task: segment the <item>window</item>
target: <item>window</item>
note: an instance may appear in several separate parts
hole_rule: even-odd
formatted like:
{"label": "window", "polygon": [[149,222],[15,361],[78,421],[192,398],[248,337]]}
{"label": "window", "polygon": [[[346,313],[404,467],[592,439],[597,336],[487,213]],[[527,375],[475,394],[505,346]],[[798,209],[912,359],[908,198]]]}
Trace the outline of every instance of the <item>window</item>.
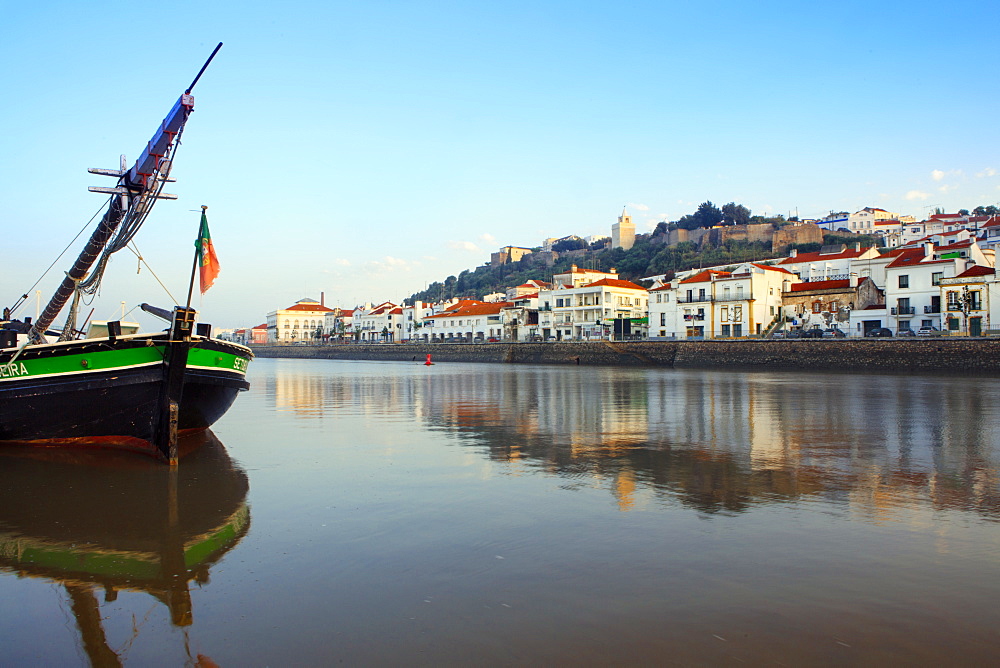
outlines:
{"label": "window", "polygon": [[968,295],[969,310],[981,310],[981,306],[980,291],[976,290],[977,291],[970,291]]}
{"label": "window", "polygon": [[898,278],[898,287],[902,289],[909,288],[909,279],[908,275],[900,275]]}
{"label": "window", "polygon": [[931,279],[932,285],[937,286],[939,285],[941,280],[943,277],[943,272],[936,272],[932,274]]}
{"label": "window", "polygon": [[736,298],[738,299],[742,299],[743,297],[743,285],[737,285],[736,288]]}
{"label": "window", "polygon": [[949,291],[946,295],[947,303],[946,307],[948,311],[957,311],[961,310],[960,301],[960,296],[958,292],[954,291]]}
{"label": "window", "polygon": [[735,337],[742,337],[742,324],[735,324],[732,328],[732,335]]}
{"label": "window", "polygon": [[730,332],[731,326],[727,324],[721,326],[721,336],[725,337],[729,337],[730,336]]}
{"label": "window", "polygon": [[731,297],[731,289],[729,286],[725,286],[724,289],[724,299],[728,301]]}
{"label": "window", "polygon": [[693,300],[693,290],[689,289],[686,292],[686,296],[687,302],[692,302]]}
{"label": "window", "polygon": [[724,322],[728,322],[729,320],[729,308],[727,307],[722,307],[721,312],[721,321]]}
{"label": "window", "polygon": [[660,317],[660,326],[665,326],[666,322],[666,314],[661,312]]}
{"label": "window", "polygon": [[704,301],[706,294],[705,290],[706,289],[703,288],[699,289],[699,293],[698,297],[699,301]]}
{"label": "window", "polygon": [[818,301],[814,301],[812,305],[812,312],[815,313],[820,313],[822,309],[822,302]]}

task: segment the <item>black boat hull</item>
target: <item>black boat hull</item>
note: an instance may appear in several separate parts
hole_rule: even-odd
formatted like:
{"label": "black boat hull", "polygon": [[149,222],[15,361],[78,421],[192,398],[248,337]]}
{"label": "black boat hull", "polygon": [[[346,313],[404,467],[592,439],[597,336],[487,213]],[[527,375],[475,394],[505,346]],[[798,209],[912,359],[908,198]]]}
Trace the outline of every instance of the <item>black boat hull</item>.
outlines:
{"label": "black boat hull", "polygon": [[[114,341],[100,340],[28,348],[11,363],[12,353],[0,353],[0,369],[7,372],[8,378],[0,379],[0,441],[28,442],[43,445],[110,446],[155,453],[153,442],[159,422],[166,368],[159,345],[161,338],[147,336]],[[191,363],[185,370],[183,391],[177,426],[182,433],[206,429],[215,423],[230,408],[239,392],[250,388],[244,374],[251,354],[248,349],[212,339],[200,339],[192,342]]]}

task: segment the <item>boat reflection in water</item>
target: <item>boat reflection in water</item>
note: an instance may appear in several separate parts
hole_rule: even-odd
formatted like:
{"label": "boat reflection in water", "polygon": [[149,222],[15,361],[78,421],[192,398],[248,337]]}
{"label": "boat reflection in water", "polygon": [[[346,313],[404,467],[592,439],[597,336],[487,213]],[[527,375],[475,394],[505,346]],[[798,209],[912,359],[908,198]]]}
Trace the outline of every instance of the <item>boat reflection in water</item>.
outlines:
{"label": "boat reflection in water", "polygon": [[239,542],[249,529],[247,474],[235,465],[222,445],[210,431],[180,439],[182,458],[179,467],[167,468],[158,462],[123,453],[94,453],[76,450],[0,447],[0,570],[16,573],[20,577],[42,578],[61,584],[67,592],[85,651],[93,665],[120,665],[119,659],[106,640],[98,598],[99,591],[106,602],[115,600],[119,591],[136,591],[151,595],[168,607],[173,625],[184,628],[193,622],[189,584],[207,584],[210,567]]}

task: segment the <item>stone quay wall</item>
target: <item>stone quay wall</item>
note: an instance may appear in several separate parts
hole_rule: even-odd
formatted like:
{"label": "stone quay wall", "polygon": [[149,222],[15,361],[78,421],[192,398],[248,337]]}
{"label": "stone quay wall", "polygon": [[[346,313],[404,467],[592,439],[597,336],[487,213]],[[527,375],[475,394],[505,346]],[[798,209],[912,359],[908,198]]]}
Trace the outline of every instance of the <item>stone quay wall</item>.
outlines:
{"label": "stone quay wall", "polygon": [[577,342],[454,344],[402,343],[398,344],[262,345],[252,346],[256,357],[272,358],[414,361],[423,362],[429,353],[434,363],[451,362],[627,366],[653,366],[679,368],[729,368],[770,370],[969,373],[990,375],[1000,372],[1000,339],[934,338],[922,339],[738,340],[611,342],[603,341]]}

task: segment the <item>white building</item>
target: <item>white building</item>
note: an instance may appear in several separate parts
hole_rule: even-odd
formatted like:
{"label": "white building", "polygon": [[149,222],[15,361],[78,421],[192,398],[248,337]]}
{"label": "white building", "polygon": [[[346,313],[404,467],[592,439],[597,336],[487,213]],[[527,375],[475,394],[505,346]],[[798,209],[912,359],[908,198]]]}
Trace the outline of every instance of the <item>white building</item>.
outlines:
{"label": "white building", "polygon": [[759,336],[780,317],[782,304],[782,292],[800,280],[794,273],[780,267],[754,263],[745,263],[737,266],[732,272],[711,269],[702,271],[657,290],[649,305],[650,330],[658,337],[675,337],[702,338]]}
{"label": "white building", "polygon": [[648,291],[640,285],[619,279],[617,273],[583,270],[573,265],[568,273],[554,275],[552,289],[539,291],[539,319],[538,328],[543,339],[605,339],[617,332],[621,336],[626,334],[643,336],[647,311]]}
{"label": "white building", "polygon": [[423,317],[421,339],[437,342],[462,341],[466,342],[483,341],[499,341],[503,336],[503,325],[501,319],[501,311],[513,304],[509,302],[500,302],[488,303],[475,300],[460,300],[445,311]]}
{"label": "white building", "polygon": [[941,330],[942,324],[941,291],[940,284],[943,279],[955,278],[976,264],[969,256],[971,246],[964,246],[964,250],[951,246],[935,247],[933,243],[928,242],[916,248],[909,248],[895,251],[893,259],[886,267],[886,280],[885,291],[889,322],[887,326],[895,331],[906,330],[917,331],[920,327],[931,326]]}
{"label": "white building", "polygon": [[803,281],[824,281],[849,279],[853,264],[879,258],[880,254],[876,247],[861,248],[860,243],[856,243],[851,249],[841,245],[823,247],[820,251],[803,253],[792,250],[789,257],[777,262],[776,266],[796,274]]}
{"label": "white building", "polygon": [[899,219],[898,214],[887,211],[883,209],[871,207],[867,207],[848,216],[847,229],[853,233],[866,234],[874,234],[876,230],[876,221]]}
{"label": "white building", "polygon": [[325,315],[324,324],[325,334],[328,340],[339,341],[353,339],[353,309],[348,309],[334,308]]}
{"label": "white building", "polygon": [[355,338],[362,342],[391,342],[401,340],[403,332],[402,308],[388,301],[375,306],[367,305],[355,309],[353,315],[353,327]]}
{"label": "white building", "polygon": [[268,341],[286,343],[305,341],[313,341],[321,337],[323,333],[325,315],[331,310],[315,300],[306,298],[298,301],[293,305],[285,309],[279,309],[268,314],[267,321]]}
{"label": "white building", "polygon": [[403,305],[402,310],[402,341],[427,340],[422,331],[424,318],[432,313],[431,305],[421,301],[417,301],[410,305]]}
{"label": "white building", "polygon": [[972,336],[981,336],[994,328],[991,315],[995,313],[1000,315],[1000,285],[995,268],[975,265],[953,278],[944,278],[940,280],[941,302],[944,308],[943,319],[943,329],[953,334],[966,334]]}

